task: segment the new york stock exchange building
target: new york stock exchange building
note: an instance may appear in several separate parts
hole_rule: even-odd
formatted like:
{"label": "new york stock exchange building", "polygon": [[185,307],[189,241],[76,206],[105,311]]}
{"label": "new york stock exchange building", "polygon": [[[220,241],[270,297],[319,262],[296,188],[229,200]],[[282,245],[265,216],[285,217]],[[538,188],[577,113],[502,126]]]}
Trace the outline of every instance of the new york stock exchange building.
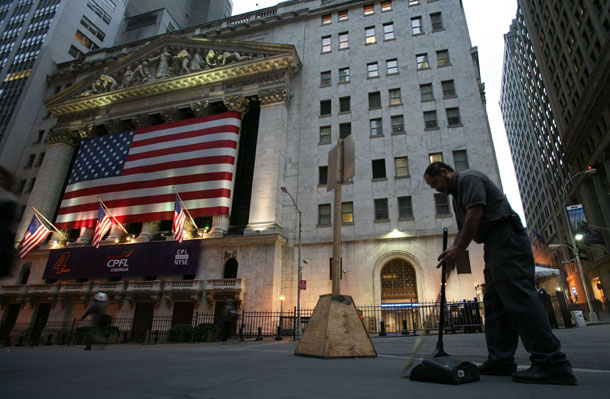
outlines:
{"label": "new york stock exchange building", "polygon": [[[340,138],[352,136],[355,144],[355,176],[343,185],[341,213],[342,226],[341,293],[352,296],[357,306],[371,306],[379,310],[368,329],[375,332],[384,318],[382,310],[434,301],[441,283],[436,258],[442,249],[442,229],[448,226],[451,240],[457,230],[448,198],[433,191],[425,184],[422,174],[429,163],[439,159],[460,169],[469,167],[484,171],[499,183],[499,174],[488,123],[476,49],[471,46],[461,1],[453,0],[429,1],[310,1],[296,1],[117,47],[96,50],[76,60],[60,64],[49,78],[44,113],[35,117],[33,132],[47,130],[46,153],[28,200],[17,235],[20,240],[37,210],[60,230],[15,265],[15,274],[1,281],[0,302],[4,325],[35,325],[41,330],[52,321],[68,322],[80,317],[96,292],[109,294],[108,313],[114,318],[133,318],[133,329],[151,330],[154,318],[167,317],[173,323],[189,323],[198,315],[218,315],[228,297],[236,300],[239,311],[295,312],[299,285],[302,309],[314,309],[320,295],[331,293],[333,191],[328,190],[329,175],[328,155]],[[483,276],[482,246],[473,244],[447,284],[447,298],[455,301],[480,299]],[[114,221],[98,248],[91,245],[102,202]],[[172,220],[178,197],[188,213],[181,243],[172,234]],[[299,240],[301,244],[302,281],[298,281]]]}

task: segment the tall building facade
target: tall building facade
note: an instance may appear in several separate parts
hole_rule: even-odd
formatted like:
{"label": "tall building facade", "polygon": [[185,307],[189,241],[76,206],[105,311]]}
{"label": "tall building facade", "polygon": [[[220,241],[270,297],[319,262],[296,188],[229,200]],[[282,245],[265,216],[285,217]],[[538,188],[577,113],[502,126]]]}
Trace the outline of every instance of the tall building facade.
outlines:
{"label": "tall building facade", "polygon": [[[216,312],[230,296],[238,301],[241,310],[276,310],[296,306],[299,250],[308,263],[303,265],[302,308],[314,308],[319,296],[331,292],[333,191],[329,191],[329,153],[340,139],[354,139],[355,176],[344,185],[341,211],[342,253],[341,293],[351,295],[359,305],[397,305],[436,299],[441,276],[436,266],[445,226],[453,237],[457,230],[448,198],[427,187],[422,176],[428,164],[439,159],[460,169],[473,168],[485,171],[500,186],[499,174],[487,117],[476,48],[471,45],[464,13],[460,0],[360,1],[303,0],[283,3],[273,7],[180,30],[149,40],[96,50],[79,59],[58,64],[56,72],[49,77],[45,106],[51,116],[33,121],[51,130],[45,156],[30,194],[19,233],[24,231],[32,217],[31,205],[66,230],[49,241],[17,264],[18,276],[3,281],[0,303],[21,321],[31,320],[42,305],[48,318],[67,319],[81,313],[91,294],[102,290],[110,294],[112,316],[170,315],[185,311]],[[194,189],[181,181],[172,184],[194,210],[194,223],[188,224],[182,245],[171,237],[171,216],[175,206],[174,191],[165,191],[157,216],[145,219],[123,212],[119,198],[91,192],[86,208],[73,207],[74,170],[86,146],[94,140],[122,140],[130,136],[221,120],[240,118],[239,144],[224,162],[234,169],[221,169],[225,180],[223,210],[200,210],[206,203],[186,199]],[[459,300],[478,297],[483,279],[483,247],[473,243],[446,287],[448,299]],[[98,250],[90,246],[97,216],[97,194],[125,224],[126,233],[115,225]],[[82,212],[94,222],[75,224],[67,215]],[[165,251],[171,254],[141,261],[141,252]],[[184,151],[205,145],[195,140]],[[147,179],[136,184],[159,184]]]}
{"label": "tall building facade", "polygon": [[[548,185],[545,189],[551,196],[546,203],[554,206],[556,224],[561,227],[561,233],[556,237],[540,235],[539,248],[548,243],[570,246],[571,241],[563,215],[565,205],[582,204],[588,225],[587,229],[594,239],[579,244],[580,252],[587,254],[584,262],[584,282],[594,298],[604,303],[607,299],[607,287],[610,283],[610,259],[607,254],[609,243],[610,199],[607,193],[610,186],[608,153],[609,143],[610,102],[603,93],[610,83],[610,59],[606,54],[610,41],[610,3],[598,1],[536,1],[519,0],[519,8],[514,27],[507,36],[502,106],[507,130],[513,137],[511,144],[515,164],[523,154],[534,152],[540,157]],[[539,233],[545,222],[535,222],[546,217],[543,200],[541,209],[536,202],[541,190],[528,175],[534,171],[521,165],[517,171],[528,217],[535,221],[530,234]],[[578,281],[576,265],[567,265],[568,281],[575,301],[584,302],[583,288]],[[561,259],[573,258],[571,251],[560,252],[549,250],[558,265]],[[524,104],[526,118],[517,118],[512,107],[519,103]],[[581,173],[591,167],[597,170],[595,175]]]}

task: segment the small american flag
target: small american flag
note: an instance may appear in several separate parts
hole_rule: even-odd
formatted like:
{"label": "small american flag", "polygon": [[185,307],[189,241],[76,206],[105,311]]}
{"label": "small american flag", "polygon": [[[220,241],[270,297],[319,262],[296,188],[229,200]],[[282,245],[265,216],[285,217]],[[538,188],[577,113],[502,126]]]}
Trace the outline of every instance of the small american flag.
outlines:
{"label": "small american flag", "polygon": [[18,248],[18,254],[21,258],[25,258],[29,252],[30,252],[35,248],[49,235],[51,231],[40,221],[36,215],[34,215],[30,224]]}
{"label": "small american flag", "polygon": [[98,248],[104,236],[108,231],[112,225],[112,220],[106,212],[101,204],[99,204],[98,215],[98,223],[97,223],[92,242],[92,245]]}
{"label": "small american flag", "polygon": [[185,214],[184,210],[181,205],[178,196],[176,194],[175,201],[174,215],[172,227],[174,232],[174,238],[178,240],[181,244],[183,240],[183,227],[185,220]]}
{"label": "small american flag", "polygon": [[56,225],[59,230],[94,226],[98,219],[98,201],[102,200],[120,224],[173,219],[175,190],[181,193],[182,205],[187,207],[192,217],[229,215],[230,202],[241,119],[239,112],[227,112],[222,114],[201,117],[137,129],[133,131],[107,135],[83,140],[57,215]]}

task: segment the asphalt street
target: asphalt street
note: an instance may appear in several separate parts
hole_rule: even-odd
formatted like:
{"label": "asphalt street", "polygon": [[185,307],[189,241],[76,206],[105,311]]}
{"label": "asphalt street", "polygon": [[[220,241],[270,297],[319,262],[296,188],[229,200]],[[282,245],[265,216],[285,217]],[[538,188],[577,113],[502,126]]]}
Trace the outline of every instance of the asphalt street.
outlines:
{"label": "asphalt street", "polygon": [[[376,337],[372,339],[378,354],[376,358],[350,359],[319,359],[293,356],[296,342],[286,339],[279,341],[272,340],[218,343],[145,345],[112,345],[102,350],[84,351],[82,346],[7,347],[0,350],[0,392],[4,399],[31,398],[113,398],[187,398],[210,399],[233,398],[345,398],[412,397],[416,395],[428,395],[432,398],[521,398],[607,397],[610,390],[610,324],[601,324],[579,328],[554,330],[571,362],[579,382],[578,386],[557,386],[513,383],[509,377],[481,376],[481,381],[456,386],[411,381],[401,376],[401,368],[412,351],[416,338],[412,336]],[[445,334],[444,346],[449,355],[480,364],[486,357],[484,334]],[[436,336],[427,336],[424,342],[419,358],[432,352],[436,343]],[[528,354],[520,347],[516,356],[521,370],[529,366]]]}

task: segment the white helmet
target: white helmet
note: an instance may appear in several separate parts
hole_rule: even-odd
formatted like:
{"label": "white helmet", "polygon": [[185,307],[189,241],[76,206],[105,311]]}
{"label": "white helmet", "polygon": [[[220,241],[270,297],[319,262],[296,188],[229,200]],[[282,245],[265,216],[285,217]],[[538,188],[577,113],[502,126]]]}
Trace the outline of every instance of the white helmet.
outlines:
{"label": "white helmet", "polygon": [[108,298],[107,294],[106,294],[102,292],[99,292],[94,295],[94,299],[100,302],[107,302]]}

